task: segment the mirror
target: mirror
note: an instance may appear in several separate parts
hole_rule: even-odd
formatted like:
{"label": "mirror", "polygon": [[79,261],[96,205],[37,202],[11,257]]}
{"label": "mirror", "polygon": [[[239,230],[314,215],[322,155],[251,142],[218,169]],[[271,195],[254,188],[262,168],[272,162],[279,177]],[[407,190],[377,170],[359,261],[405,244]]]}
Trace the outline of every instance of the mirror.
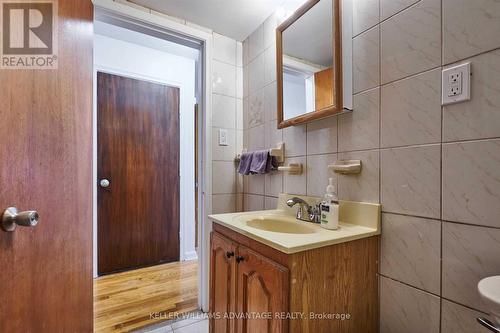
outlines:
{"label": "mirror", "polygon": [[339,5],[339,0],[310,0],[301,7],[277,28],[277,64],[278,108],[278,129],[299,124],[333,115],[342,112],[342,98],[341,41]]}

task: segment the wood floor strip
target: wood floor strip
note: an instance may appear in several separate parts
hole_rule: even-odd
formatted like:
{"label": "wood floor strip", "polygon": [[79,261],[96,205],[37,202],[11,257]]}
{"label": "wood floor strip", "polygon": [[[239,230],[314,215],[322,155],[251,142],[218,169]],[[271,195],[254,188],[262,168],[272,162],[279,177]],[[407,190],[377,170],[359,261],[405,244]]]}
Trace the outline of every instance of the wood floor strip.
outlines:
{"label": "wood floor strip", "polygon": [[[198,310],[198,261],[192,261],[171,263],[103,276],[94,280],[94,333],[105,333],[109,332],[116,333],[129,332],[136,329],[170,319],[173,314],[177,315]],[[161,313],[160,318],[151,318],[150,313]]]}

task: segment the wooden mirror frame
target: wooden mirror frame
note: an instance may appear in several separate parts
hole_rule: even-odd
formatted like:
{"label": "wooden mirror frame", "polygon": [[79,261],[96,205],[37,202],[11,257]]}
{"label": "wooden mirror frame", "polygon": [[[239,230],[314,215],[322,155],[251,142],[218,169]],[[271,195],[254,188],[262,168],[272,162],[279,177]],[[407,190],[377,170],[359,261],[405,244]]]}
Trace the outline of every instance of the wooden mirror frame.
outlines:
{"label": "wooden mirror frame", "polygon": [[305,123],[341,113],[343,112],[342,87],[342,55],[341,50],[342,44],[341,40],[342,36],[341,30],[342,24],[341,19],[340,0],[332,0],[333,13],[332,14],[333,22],[332,26],[333,36],[332,44],[333,54],[333,105],[292,118],[284,120],[283,107],[283,39],[282,35],[284,31],[317,4],[321,0],[309,0],[276,28],[276,49],[277,81],[277,115],[278,129]]}

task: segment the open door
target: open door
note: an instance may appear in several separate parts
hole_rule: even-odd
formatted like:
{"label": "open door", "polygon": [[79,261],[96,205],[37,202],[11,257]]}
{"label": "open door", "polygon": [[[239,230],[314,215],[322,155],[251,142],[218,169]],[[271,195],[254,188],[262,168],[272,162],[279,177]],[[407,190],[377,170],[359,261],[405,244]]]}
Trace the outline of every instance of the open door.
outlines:
{"label": "open door", "polygon": [[[53,12],[57,18],[57,33],[52,37],[58,42],[57,69],[0,69],[0,157],[0,215],[7,207],[16,207],[20,210],[36,210],[39,216],[39,223],[33,227],[19,226],[11,232],[0,230],[0,332],[92,332],[93,310],[92,301],[92,67],[93,9],[91,0],[72,0],[68,1],[56,1],[58,9]],[[26,25],[24,37],[32,38],[30,25]],[[32,220],[15,219],[20,224],[34,224]],[[6,16],[6,3],[0,3],[4,11],[3,20]],[[22,8],[26,13],[31,5]]]}

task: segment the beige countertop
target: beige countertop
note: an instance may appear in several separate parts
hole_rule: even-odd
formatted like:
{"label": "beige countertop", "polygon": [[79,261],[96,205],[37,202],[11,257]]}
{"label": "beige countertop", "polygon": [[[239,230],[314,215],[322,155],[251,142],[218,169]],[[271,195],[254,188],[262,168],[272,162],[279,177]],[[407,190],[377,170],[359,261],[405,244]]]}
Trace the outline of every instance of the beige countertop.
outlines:
{"label": "beige countertop", "polygon": [[[294,196],[282,194],[279,199],[277,210],[270,210],[210,215],[209,217],[214,222],[285,253],[289,254],[368,237],[380,234],[380,205],[375,204],[345,201],[340,201],[340,209],[339,216],[340,222],[338,230],[328,230],[323,228],[318,224],[300,221],[295,218],[295,214],[297,207],[289,208],[285,203],[287,199]],[[319,198],[299,196],[310,203],[318,202]],[[259,227],[261,223],[265,223],[265,228]]]}

